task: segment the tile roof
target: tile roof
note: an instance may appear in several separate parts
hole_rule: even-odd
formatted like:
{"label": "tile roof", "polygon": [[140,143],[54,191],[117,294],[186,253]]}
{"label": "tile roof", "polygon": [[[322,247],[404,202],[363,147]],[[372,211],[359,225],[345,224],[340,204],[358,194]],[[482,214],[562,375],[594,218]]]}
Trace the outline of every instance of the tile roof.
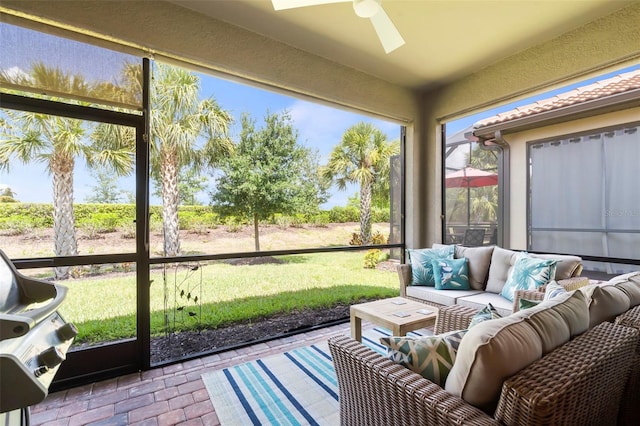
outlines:
{"label": "tile roof", "polygon": [[476,122],[473,126],[476,129],[492,125],[508,122],[515,119],[526,117],[541,113],[590,101],[636,89],[640,89],[640,70],[637,70],[625,73],[562,93],[550,98],[537,101],[533,103],[516,108]]}

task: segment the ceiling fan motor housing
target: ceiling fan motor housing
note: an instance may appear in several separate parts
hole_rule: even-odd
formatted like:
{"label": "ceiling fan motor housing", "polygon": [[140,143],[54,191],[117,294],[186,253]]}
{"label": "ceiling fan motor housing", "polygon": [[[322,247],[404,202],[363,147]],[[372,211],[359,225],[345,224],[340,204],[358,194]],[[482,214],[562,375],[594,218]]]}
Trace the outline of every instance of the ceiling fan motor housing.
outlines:
{"label": "ceiling fan motor housing", "polygon": [[378,13],[381,8],[381,0],[353,0],[353,7],[355,12],[357,16],[364,18],[370,18]]}

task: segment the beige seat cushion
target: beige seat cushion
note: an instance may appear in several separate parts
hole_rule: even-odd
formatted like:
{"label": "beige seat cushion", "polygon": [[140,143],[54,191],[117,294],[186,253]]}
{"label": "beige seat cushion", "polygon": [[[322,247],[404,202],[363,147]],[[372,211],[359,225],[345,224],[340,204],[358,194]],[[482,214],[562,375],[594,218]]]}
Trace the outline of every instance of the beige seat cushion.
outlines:
{"label": "beige seat cushion", "polygon": [[503,318],[482,322],[471,328],[461,341],[455,362],[445,384],[445,390],[464,399],[471,404],[491,413],[497,403],[504,380],[588,329],[589,321],[588,308],[584,294],[576,291],[541,303],[537,306]]}
{"label": "beige seat cushion", "polygon": [[[467,247],[456,245],[455,247],[454,258],[459,259],[464,258],[468,258],[468,267],[469,283],[471,288],[477,290],[484,290],[490,266],[494,246],[478,247]],[[435,243],[432,247],[434,248],[443,247],[443,245]]]}
{"label": "beige seat cushion", "polygon": [[491,303],[501,316],[509,316],[513,311],[513,303],[500,295],[488,292],[480,292],[473,295],[466,295],[457,299],[456,304],[472,308],[479,310]]}
{"label": "beige seat cushion", "polygon": [[462,297],[480,293],[478,290],[438,290],[433,287],[421,286],[410,286],[406,288],[406,294],[407,296],[429,301],[435,303],[443,305],[455,305],[457,299]]}

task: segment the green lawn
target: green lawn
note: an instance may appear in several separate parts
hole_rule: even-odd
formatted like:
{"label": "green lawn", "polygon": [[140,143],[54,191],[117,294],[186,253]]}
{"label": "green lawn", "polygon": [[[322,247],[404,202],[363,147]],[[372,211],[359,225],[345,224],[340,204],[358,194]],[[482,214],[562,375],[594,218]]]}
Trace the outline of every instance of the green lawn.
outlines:
{"label": "green lawn", "polygon": [[[281,256],[282,264],[234,265],[220,262],[207,264],[196,270],[187,272],[187,268],[168,267],[165,273],[154,269],[151,275],[151,326],[153,335],[163,335],[167,329],[174,331],[203,328],[213,328],[244,320],[257,320],[273,314],[308,307],[328,307],[341,302],[349,302],[364,298],[392,297],[398,295],[398,279],[396,273],[363,268],[364,251]],[[135,274],[120,274],[65,282],[69,289],[67,299],[60,310],[65,319],[74,323],[80,331],[75,343],[96,343],[135,336]]]}

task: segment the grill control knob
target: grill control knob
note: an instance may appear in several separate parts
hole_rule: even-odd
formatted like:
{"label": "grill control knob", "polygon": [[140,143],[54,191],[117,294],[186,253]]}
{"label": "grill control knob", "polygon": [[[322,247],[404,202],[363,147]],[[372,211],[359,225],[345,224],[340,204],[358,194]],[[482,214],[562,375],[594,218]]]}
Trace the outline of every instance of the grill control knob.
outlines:
{"label": "grill control knob", "polygon": [[73,323],[66,323],[56,330],[57,335],[60,340],[65,341],[71,340],[77,336],[78,332],[77,328],[75,327]]}
{"label": "grill control knob", "polygon": [[45,366],[39,366],[34,372],[35,377],[39,377],[48,372],[49,370],[49,368]]}
{"label": "grill control knob", "polygon": [[51,369],[57,366],[65,359],[63,355],[56,347],[52,346],[47,349],[41,352],[38,356],[38,360],[40,364],[45,366]]}

